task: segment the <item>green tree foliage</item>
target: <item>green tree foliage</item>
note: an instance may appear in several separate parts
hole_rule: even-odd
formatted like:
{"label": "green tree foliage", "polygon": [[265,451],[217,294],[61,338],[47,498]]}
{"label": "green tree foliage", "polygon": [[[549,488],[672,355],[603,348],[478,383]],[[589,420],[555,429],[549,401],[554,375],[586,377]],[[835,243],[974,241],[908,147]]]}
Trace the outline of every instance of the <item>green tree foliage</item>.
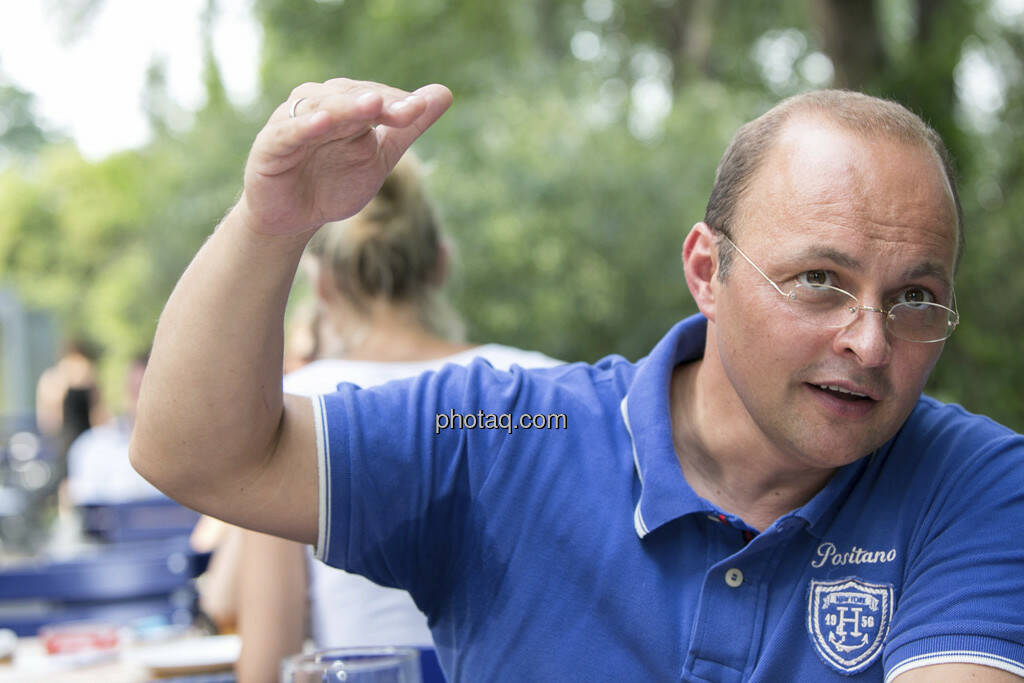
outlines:
{"label": "green tree foliage", "polygon": [[[123,370],[132,357],[149,348],[161,309],[185,266],[237,196],[246,151],[261,124],[256,115],[237,112],[228,102],[207,41],[206,105],[184,132],[177,132],[182,114],[165,91],[162,65],[152,65],[144,98],[156,139],[144,149],[122,152],[97,162],[85,160],[69,142],[42,144],[30,164],[24,153],[0,175],[0,279],[14,286],[29,305],[51,310],[58,316],[64,336],[91,339],[103,350],[102,376],[105,392],[116,404],[122,390]],[[79,3],[83,22],[89,20],[99,1],[85,0]]]}
{"label": "green tree foliage", "polygon": [[0,169],[11,163],[30,159],[49,142],[56,142],[59,137],[38,123],[34,109],[34,96],[11,84],[6,83],[0,71]]}
{"label": "green tree foliage", "polygon": [[[34,162],[10,165],[0,178],[0,261],[5,279],[17,285],[31,301],[58,311],[68,330],[85,331],[122,359],[148,343],[161,306],[183,268],[238,193],[247,146],[267,116],[298,83],[342,76],[382,81],[409,89],[434,80],[453,88],[456,104],[416,147],[430,169],[427,181],[459,249],[453,293],[475,341],[497,340],[539,349],[569,360],[594,359],[615,351],[636,359],[675,321],[694,310],[682,277],[679,255],[683,235],[702,215],[719,155],[737,126],[787,95],[825,84],[854,87],[905,102],[943,133],[958,159],[969,242],[959,276],[957,298],[963,317],[928,390],[1024,430],[1024,365],[1020,357],[1024,279],[1016,266],[1024,257],[1017,217],[1024,211],[1024,148],[1023,21],[1002,16],[990,0],[783,0],[526,0],[506,4],[468,0],[254,0],[254,11],[263,28],[262,94],[258,104],[240,112],[227,99],[213,63],[211,33],[205,33],[207,106],[187,125],[163,87],[161,64],[152,65],[145,97],[156,137],[148,147],[92,164],[67,146],[26,137]],[[970,59],[988,64],[1001,87],[994,102],[971,102]],[[24,95],[0,90],[0,102],[29,106]],[[98,0],[76,0],[86,19]]]}
{"label": "green tree foliage", "polygon": [[[435,166],[428,180],[459,246],[461,274],[456,297],[476,339],[503,339],[565,358],[592,360],[613,352],[639,358],[672,323],[695,309],[683,283],[680,256],[682,238],[701,216],[714,174],[715,158],[740,120],[720,112],[744,108],[741,95],[699,85],[700,97],[682,97],[658,136],[641,142],[622,123],[604,121],[590,91],[564,88],[531,89],[471,102],[454,108],[423,147]],[[690,140],[684,153],[667,141],[678,138]]]}
{"label": "green tree foliage", "polygon": [[[965,322],[949,342],[929,388],[934,392],[1024,431],[1024,301],[1024,276],[1019,265],[1024,261],[1024,232],[1020,218],[1024,213],[1024,81],[1024,21],[1008,23],[992,11],[978,14],[974,33],[963,46],[990,61],[1005,81],[1006,89],[1002,107],[997,116],[970,117],[960,106],[953,111],[966,143],[959,160],[963,182],[961,187],[965,206],[967,250],[958,277],[957,298]],[[964,88],[968,72],[955,73],[957,88]]]}

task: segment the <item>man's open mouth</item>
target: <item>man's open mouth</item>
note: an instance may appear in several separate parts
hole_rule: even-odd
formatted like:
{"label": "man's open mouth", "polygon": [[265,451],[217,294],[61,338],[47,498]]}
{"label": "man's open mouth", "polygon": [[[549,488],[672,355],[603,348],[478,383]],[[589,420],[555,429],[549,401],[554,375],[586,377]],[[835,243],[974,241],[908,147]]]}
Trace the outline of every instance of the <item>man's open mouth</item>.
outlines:
{"label": "man's open mouth", "polygon": [[871,397],[865,394],[845,389],[836,385],[810,384],[816,389],[825,392],[840,399],[853,402],[860,401],[874,401]]}

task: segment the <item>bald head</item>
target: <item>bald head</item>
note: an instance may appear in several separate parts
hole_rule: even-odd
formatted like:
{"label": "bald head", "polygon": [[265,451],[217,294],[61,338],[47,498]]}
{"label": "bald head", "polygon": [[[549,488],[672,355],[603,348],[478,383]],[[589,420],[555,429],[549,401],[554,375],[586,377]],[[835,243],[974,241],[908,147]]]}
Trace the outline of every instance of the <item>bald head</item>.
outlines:
{"label": "bald head", "polygon": [[[705,214],[705,222],[712,228],[732,238],[742,199],[746,196],[754,178],[776,145],[785,129],[805,123],[824,120],[873,143],[890,141],[897,144],[924,147],[932,152],[946,182],[954,204],[957,238],[955,264],[959,263],[964,243],[962,211],[949,153],[940,136],[917,116],[898,103],[854,92],[837,90],[820,90],[799,95],[786,99],[758,118],[742,126],[732,139],[719,164],[714,185]],[[727,270],[731,254],[729,249],[723,249],[720,258],[722,274]]]}

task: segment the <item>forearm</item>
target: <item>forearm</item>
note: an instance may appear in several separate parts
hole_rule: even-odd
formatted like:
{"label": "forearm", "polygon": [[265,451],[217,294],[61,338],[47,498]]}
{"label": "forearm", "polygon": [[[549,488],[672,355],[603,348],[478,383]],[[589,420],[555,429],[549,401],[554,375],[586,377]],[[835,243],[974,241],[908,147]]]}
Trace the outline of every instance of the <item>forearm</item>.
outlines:
{"label": "forearm", "polygon": [[310,399],[282,395],[283,317],[288,294],[304,245],[318,225],[352,216],[370,200],[402,153],[450,105],[451,93],[441,85],[427,86],[412,94],[376,83],[334,79],[323,84],[302,84],[277,107],[255,139],[245,168],[243,196],[183,274],[161,317],[141,393],[132,448],[132,463],[144,476],[175,499],[206,514],[241,526],[309,543],[317,537],[317,447]]}
{"label": "forearm", "polygon": [[232,519],[231,510],[219,510],[217,492],[229,477],[240,490],[258,477],[277,440],[283,412],[282,379],[283,316],[288,294],[305,241],[305,235],[269,237],[251,231],[243,201],[231,211],[196,256],[177,285],[161,316],[144,382],[132,446],[132,463],[143,475],[176,500],[218,517]]}
{"label": "forearm", "polygon": [[243,532],[242,551],[242,570],[240,580],[240,604],[238,629],[242,639],[242,651],[236,666],[236,674],[240,683],[276,682],[281,658],[300,652],[306,635],[308,582],[305,549],[296,543],[253,532]]}
{"label": "forearm", "polygon": [[910,670],[896,677],[893,683],[1021,683],[1022,679],[1012,673],[988,666],[975,664],[951,663],[926,666]]}

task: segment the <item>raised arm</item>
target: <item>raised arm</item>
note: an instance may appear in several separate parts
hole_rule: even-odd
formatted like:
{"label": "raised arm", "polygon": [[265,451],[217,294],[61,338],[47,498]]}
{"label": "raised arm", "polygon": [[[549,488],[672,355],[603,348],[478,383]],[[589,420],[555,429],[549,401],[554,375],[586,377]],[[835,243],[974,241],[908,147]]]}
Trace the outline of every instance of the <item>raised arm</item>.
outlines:
{"label": "raised arm", "polygon": [[395,163],[416,138],[448,108],[452,95],[444,86],[431,85],[410,93],[374,83],[337,79],[325,83],[301,85],[276,110],[256,138],[247,161],[242,195],[182,276],[161,315],[138,406],[131,458],[137,470],[164,492],[188,506],[234,524],[308,543],[315,542],[317,525],[316,449],[310,401],[282,394],[283,315],[288,294],[302,250],[319,225],[352,216],[372,198]]}

